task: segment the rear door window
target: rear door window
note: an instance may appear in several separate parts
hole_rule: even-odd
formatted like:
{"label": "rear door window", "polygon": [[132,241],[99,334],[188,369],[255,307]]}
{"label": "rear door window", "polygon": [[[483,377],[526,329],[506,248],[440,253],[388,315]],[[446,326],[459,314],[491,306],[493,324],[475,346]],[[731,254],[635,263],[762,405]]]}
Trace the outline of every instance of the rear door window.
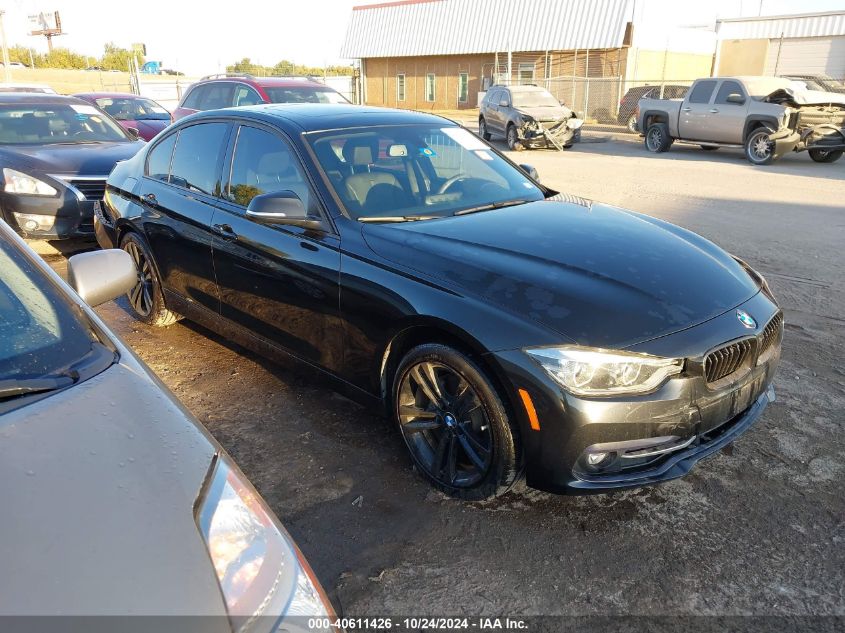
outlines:
{"label": "rear door window", "polygon": [[199,109],[204,110],[216,109],[230,107],[232,102],[235,85],[231,82],[216,82],[203,86],[205,90],[203,96]]}
{"label": "rear door window", "polygon": [[176,142],[177,134],[171,134],[157,144],[148,154],[146,174],[150,178],[162,181],[167,182],[169,175],[171,159]]}
{"label": "rear door window", "polygon": [[702,81],[696,84],[689,96],[689,103],[704,104],[709,103],[711,97],[717,82],[714,80],[705,80],[707,81]]}
{"label": "rear door window", "polygon": [[220,189],[218,171],[219,162],[228,136],[229,124],[221,122],[195,124],[180,130],[171,162],[169,183],[174,185],[209,195],[219,195]]}

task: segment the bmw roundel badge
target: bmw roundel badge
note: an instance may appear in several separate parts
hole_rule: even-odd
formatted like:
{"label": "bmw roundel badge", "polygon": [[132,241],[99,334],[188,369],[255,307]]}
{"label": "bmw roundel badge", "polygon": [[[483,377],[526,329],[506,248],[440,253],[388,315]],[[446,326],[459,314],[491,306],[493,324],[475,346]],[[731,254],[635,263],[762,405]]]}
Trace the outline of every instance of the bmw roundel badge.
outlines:
{"label": "bmw roundel badge", "polygon": [[757,327],[757,323],[753,317],[746,312],[742,310],[737,310],[736,315],[738,319],[742,324],[745,328],[753,329]]}

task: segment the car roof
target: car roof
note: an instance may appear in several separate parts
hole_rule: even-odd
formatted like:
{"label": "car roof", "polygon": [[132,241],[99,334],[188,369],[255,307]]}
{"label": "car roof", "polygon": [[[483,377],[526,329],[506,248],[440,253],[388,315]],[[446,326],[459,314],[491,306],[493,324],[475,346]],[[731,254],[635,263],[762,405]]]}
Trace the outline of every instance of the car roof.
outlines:
{"label": "car roof", "polygon": [[262,87],[310,87],[331,90],[330,86],[305,78],[279,77],[258,77],[232,75],[228,76],[214,77],[200,80],[195,85],[217,82],[240,82],[255,85]]}
{"label": "car roof", "polygon": [[266,104],[205,111],[191,115],[189,119],[194,122],[204,118],[217,118],[222,117],[261,120],[301,132],[309,132],[370,126],[413,125],[428,125],[451,126],[457,124],[450,120],[440,116],[407,110],[348,104]]}
{"label": "car roof", "polygon": [[548,92],[545,88],[536,85],[523,84],[519,85],[498,85],[492,87],[506,88],[513,92]]}
{"label": "car roof", "polygon": [[42,104],[46,105],[55,104],[79,104],[88,106],[88,103],[75,97],[62,95],[41,93],[16,93],[10,92],[8,93],[0,92],[0,104]]}
{"label": "car roof", "polygon": [[71,96],[79,98],[113,98],[136,99],[147,99],[149,98],[131,93],[109,92],[93,92],[89,93],[77,93]]}

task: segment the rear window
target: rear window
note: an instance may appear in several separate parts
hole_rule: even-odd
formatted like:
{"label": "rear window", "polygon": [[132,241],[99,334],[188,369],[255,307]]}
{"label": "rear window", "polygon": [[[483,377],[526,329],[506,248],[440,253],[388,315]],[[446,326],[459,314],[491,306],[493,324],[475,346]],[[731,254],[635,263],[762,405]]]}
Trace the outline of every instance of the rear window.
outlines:
{"label": "rear window", "polygon": [[689,97],[689,102],[692,103],[704,104],[709,103],[717,81],[709,81],[702,81],[696,84],[692,90]]}

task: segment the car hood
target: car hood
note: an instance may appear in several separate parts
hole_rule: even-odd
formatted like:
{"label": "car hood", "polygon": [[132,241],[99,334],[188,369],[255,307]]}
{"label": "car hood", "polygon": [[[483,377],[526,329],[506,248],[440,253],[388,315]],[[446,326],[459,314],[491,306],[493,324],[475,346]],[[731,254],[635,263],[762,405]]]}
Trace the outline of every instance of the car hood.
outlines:
{"label": "car hood", "polygon": [[[116,615],[127,614],[166,615],[226,615],[213,567],[194,518],[194,505],[217,447],[187,413],[150,375],[133,362],[115,365],[84,383],[0,416],[0,504],[5,519],[0,524],[3,546],[0,550],[0,615]],[[204,626],[230,631],[226,617],[203,619]]]}
{"label": "car hood", "polygon": [[569,118],[572,114],[572,110],[563,106],[558,107],[546,107],[524,108],[514,108],[518,113],[526,115],[538,121],[546,122],[551,121],[556,121],[562,118]]}
{"label": "car hood", "polygon": [[46,173],[81,175],[108,175],[116,162],[130,158],[145,145],[143,141],[127,141],[125,142],[90,143],[67,145],[56,144],[44,145],[17,145],[0,147],[0,158],[4,163],[14,167],[19,166],[24,169],[36,170]]}
{"label": "car hood", "polygon": [[125,128],[135,128],[139,131],[141,138],[147,141],[151,140],[157,134],[170,125],[170,120],[165,120],[145,119],[143,120],[124,120],[118,122]]}
{"label": "car hood", "polygon": [[398,224],[365,224],[362,229],[368,245],[380,256],[436,278],[463,293],[476,296],[535,321],[580,344],[601,347],[624,347],[678,331],[716,317],[755,295],[760,290],[742,266],[727,253],[704,238],[669,223],[602,204],[576,199],[576,203],[548,200],[456,217]]}

